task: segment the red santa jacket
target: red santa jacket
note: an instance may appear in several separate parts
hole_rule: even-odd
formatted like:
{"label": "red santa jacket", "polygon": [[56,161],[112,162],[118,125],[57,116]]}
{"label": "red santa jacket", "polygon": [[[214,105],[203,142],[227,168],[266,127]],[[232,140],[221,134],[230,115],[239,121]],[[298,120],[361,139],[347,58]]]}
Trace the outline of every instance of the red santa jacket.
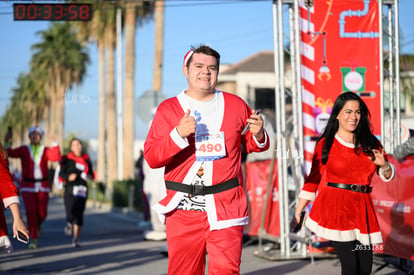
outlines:
{"label": "red santa jacket", "polygon": [[[21,160],[22,168],[22,181],[20,187],[20,192],[50,192],[50,183],[48,177],[48,161],[58,161],[61,159],[61,155],[58,144],[54,143],[51,148],[40,145],[39,160],[35,162],[31,149],[30,145],[25,145],[14,149],[8,148],[7,152],[10,158],[18,158]],[[40,186],[35,183],[41,183]]]}
{"label": "red santa jacket", "polygon": [[[7,158],[0,150],[0,197],[5,208],[14,203],[19,203],[19,200],[17,190],[14,184],[9,170]],[[3,209],[0,209],[0,237],[7,235],[7,226],[6,221],[4,215]],[[0,247],[2,242],[0,241]]]}
{"label": "red santa jacket", "polygon": [[[194,177],[201,163],[195,159],[195,140],[193,135],[184,140],[177,134],[176,127],[187,109],[192,109],[183,91],[176,97],[168,99],[161,103],[154,117],[151,127],[144,145],[144,156],[150,167],[155,168],[165,167],[165,180],[187,184],[191,184]],[[269,145],[269,138],[265,132],[265,141],[261,144],[255,139],[249,131],[242,137],[241,133],[246,124],[246,120],[251,116],[251,110],[245,102],[238,96],[216,90],[218,102],[218,117],[221,124],[219,128],[224,133],[226,156],[220,159],[206,162],[205,167],[207,178],[205,185],[215,185],[240,176],[241,164],[241,145],[243,145],[247,152],[256,152],[268,150]],[[207,205],[206,209],[211,230],[225,228],[235,225],[244,225],[248,223],[247,204],[246,196],[242,186],[219,193],[206,195]],[[183,197],[184,193],[171,190],[167,190],[167,196],[153,207],[160,215],[161,220],[165,214],[175,209]]]}

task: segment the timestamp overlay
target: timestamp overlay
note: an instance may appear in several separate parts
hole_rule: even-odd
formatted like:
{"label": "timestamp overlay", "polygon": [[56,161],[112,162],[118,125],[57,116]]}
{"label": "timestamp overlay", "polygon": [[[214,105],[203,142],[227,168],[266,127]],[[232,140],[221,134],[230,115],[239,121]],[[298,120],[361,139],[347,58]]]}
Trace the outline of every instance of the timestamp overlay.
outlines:
{"label": "timestamp overlay", "polygon": [[13,17],[15,21],[45,20],[50,21],[86,21],[91,20],[92,16],[92,8],[91,4],[81,3],[69,3],[65,4],[61,3],[51,3],[47,4],[33,3],[13,3]]}

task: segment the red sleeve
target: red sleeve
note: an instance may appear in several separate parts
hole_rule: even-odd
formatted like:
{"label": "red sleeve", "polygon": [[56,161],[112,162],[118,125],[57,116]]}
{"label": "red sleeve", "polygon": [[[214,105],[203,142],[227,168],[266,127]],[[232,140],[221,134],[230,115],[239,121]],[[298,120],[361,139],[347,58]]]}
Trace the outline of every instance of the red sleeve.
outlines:
{"label": "red sleeve", "polygon": [[18,195],[17,190],[14,184],[8,167],[8,163],[7,158],[5,158],[1,153],[0,155],[0,195],[1,199],[4,199],[9,197],[16,196]]}
{"label": "red sleeve", "polygon": [[[185,148],[180,148],[171,136],[171,133],[179,123],[180,119],[184,116],[184,112],[178,102],[177,98],[171,98],[162,102],[157,109],[144,145],[144,157],[151,168],[159,168],[168,165],[176,155],[184,150]],[[187,154],[183,155],[182,156],[183,161],[191,155],[193,154],[194,148],[194,142],[190,141],[188,142],[193,145],[187,150]],[[189,139],[195,139],[189,137]]]}
{"label": "red sleeve", "polygon": [[317,190],[323,174],[325,165],[322,164],[322,155],[323,147],[325,142],[322,142],[325,140],[321,140],[316,144],[315,149],[313,154],[311,170],[308,176],[306,177],[304,185],[302,189],[303,190],[308,192],[315,193]]}
{"label": "red sleeve", "polygon": [[6,150],[8,157],[15,158],[21,158],[24,146],[21,146],[13,149],[11,148],[7,148]]}
{"label": "red sleeve", "polygon": [[59,161],[61,159],[61,155],[60,150],[58,144],[47,149],[46,154],[48,160],[51,161]]}
{"label": "red sleeve", "polygon": [[[251,117],[252,111],[246,102],[241,98],[237,96],[232,94],[224,93],[225,102],[231,102],[225,108],[232,108],[230,112],[236,114],[241,117],[239,117],[233,121],[240,119],[242,128],[238,129],[241,133],[244,128],[246,127],[247,123],[247,119]],[[264,133],[265,137],[263,141],[259,141],[257,143],[251,132],[247,130],[246,134],[241,136],[244,147],[247,153],[257,152],[261,152],[265,151],[269,149],[270,145],[269,136],[264,128]],[[258,143],[262,143],[259,146]]]}
{"label": "red sleeve", "polygon": [[265,129],[264,128],[264,133],[265,137],[264,141],[262,141],[264,145],[263,147],[259,147],[256,142],[253,136],[249,130],[246,134],[246,150],[248,153],[255,152],[260,152],[265,151],[269,149],[270,145],[269,137]]}

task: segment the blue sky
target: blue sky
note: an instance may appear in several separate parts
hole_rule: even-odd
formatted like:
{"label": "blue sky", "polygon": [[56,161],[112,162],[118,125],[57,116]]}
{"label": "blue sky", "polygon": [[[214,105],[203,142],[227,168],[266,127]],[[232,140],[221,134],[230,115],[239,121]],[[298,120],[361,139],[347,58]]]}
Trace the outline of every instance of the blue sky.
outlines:
{"label": "blue sky", "polygon": [[[168,0],[165,10],[164,49],[163,94],[168,97],[174,96],[186,87],[186,82],[181,72],[182,58],[190,46],[207,43],[220,52],[222,59],[222,63],[235,63],[260,51],[273,49],[272,0],[263,1],[259,0],[251,1],[206,1],[176,1]],[[12,12],[12,1],[0,1],[0,37],[4,40],[0,45],[0,116],[10,101],[11,88],[15,86],[18,75],[28,70],[31,57],[30,46],[38,42],[40,37],[35,32],[47,29],[49,22],[35,21],[13,21]],[[92,44],[89,48],[91,64],[88,68],[87,76],[81,86],[73,89],[66,97],[66,112],[65,133],[74,133],[82,138],[90,138],[97,137],[98,113],[98,63],[96,46]],[[136,101],[144,92],[152,89],[152,79],[154,52],[154,22],[146,22],[137,29],[136,68]],[[400,0],[400,22],[402,34],[401,52],[414,54],[414,30],[411,26],[414,22],[411,14],[414,9],[414,0]],[[135,127],[137,140],[145,138],[147,131],[147,125],[137,115]],[[43,3],[36,0],[34,2]]]}

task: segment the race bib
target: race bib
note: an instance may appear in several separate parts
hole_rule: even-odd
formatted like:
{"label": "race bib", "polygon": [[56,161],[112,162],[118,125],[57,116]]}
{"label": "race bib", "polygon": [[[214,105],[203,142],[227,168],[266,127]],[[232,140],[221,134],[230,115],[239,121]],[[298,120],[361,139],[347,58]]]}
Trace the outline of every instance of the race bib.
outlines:
{"label": "race bib", "polygon": [[210,161],[219,159],[225,157],[226,153],[225,147],[224,132],[220,132],[216,134],[204,134],[196,136],[196,161]]}
{"label": "race bib", "polygon": [[73,187],[73,195],[77,197],[79,197],[86,198],[87,192],[87,187],[82,185],[76,185],[74,186]]}

